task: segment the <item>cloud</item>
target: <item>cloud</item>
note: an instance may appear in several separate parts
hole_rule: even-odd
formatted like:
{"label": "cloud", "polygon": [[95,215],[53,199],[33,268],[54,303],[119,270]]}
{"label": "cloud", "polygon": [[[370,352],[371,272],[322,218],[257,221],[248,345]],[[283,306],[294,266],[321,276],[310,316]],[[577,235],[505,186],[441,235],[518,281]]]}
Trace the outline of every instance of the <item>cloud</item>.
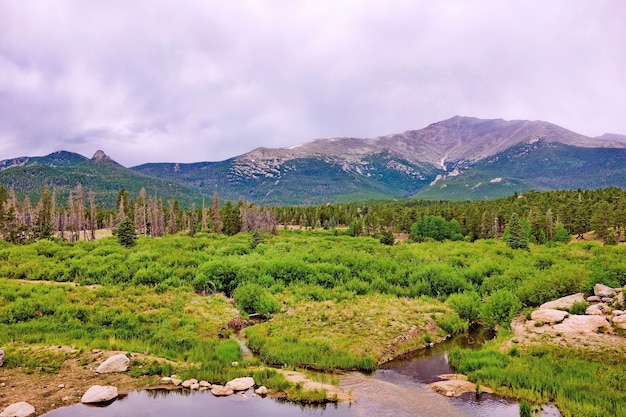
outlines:
{"label": "cloud", "polygon": [[621,20],[626,8],[620,0],[599,2],[539,1],[452,0],[443,2],[421,1],[262,1],[222,2],[170,1],[98,2],[71,0],[28,2],[10,0],[0,3],[0,158],[41,154],[63,149],[89,155],[101,148],[125,166],[157,161],[189,162],[230,158],[259,146],[291,146],[314,138],[343,136],[368,137],[416,129],[457,114],[487,118],[543,119],[593,137],[608,131],[625,134],[626,76],[626,29]]}

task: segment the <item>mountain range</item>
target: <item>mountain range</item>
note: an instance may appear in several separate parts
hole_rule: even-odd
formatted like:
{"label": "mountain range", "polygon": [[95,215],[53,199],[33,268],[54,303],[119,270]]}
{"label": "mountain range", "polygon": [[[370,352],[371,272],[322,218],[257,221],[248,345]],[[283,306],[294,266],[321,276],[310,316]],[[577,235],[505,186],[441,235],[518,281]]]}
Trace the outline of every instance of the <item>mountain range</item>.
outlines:
{"label": "mountain range", "polygon": [[456,116],[421,129],[373,138],[343,138],[319,139],[287,148],[258,148],[242,155],[221,162],[173,163],[150,163],[128,168],[122,167],[99,150],[91,160],[77,154],[61,151],[42,157],[24,157],[0,161],[0,184],[24,194],[38,194],[45,183],[52,185],[60,195],[79,183],[96,191],[100,204],[110,205],[122,186],[135,196],[142,187],[165,198],[176,197],[184,206],[218,192],[222,199],[245,200],[265,205],[306,205],[333,202],[414,197],[455,200],[495,198],[531,190],[588,189],[612,186],[626,187],[626,136],[614,134],[591,138],[543,121],[484,119]]}

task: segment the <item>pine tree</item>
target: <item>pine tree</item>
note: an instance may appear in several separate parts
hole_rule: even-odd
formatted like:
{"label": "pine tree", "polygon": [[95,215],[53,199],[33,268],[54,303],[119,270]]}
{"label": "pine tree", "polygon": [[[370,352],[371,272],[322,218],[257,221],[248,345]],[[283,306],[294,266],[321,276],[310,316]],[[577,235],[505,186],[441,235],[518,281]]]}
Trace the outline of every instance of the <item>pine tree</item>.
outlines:
{"label": "pine tree", "polygon": [[117,234],[118,242],[123,246],[127,248],[133,247],[136,243],[137,238],[134,223],[127,216],[120,224],[117,230]]}
{"label": "pine tree", "polygon": [[239,208],[233,205],[231,201],[227,201],[222,211],[223,225],[223,233],[230,236],[239,233],[241,230],[242,225]]}
{"label": "pine tree", "polygon": [[513,249],[529,249],[528,240],[525,236],[522,228],[518,214],[514,212],[511,216],[508,226],[508,233],[506,239],[507,246]]}

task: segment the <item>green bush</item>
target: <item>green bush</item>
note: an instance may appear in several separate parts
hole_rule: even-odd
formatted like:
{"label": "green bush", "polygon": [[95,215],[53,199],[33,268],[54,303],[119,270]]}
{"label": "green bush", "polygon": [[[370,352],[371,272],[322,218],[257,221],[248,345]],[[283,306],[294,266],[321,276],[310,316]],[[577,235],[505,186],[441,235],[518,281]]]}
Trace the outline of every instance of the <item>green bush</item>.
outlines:
{"label": "green bush", "polygon": [[477,322],[480,318],[481,312],[481,299],[478,293],[471,291],[465,291],[462,293],[451,294],[446,301],[458,314],[461,318],[466,320],[471,323]]}
{"label": "green bush", "polygon": [[487,298],[481,309],[481,319],[486,326],[493,328],[499,325],[509,325],[512,320],[521,309],[522,305],[520,301],[514,293],[508,290],[503,289],[497,291]]}
{"label": "green bush", "polygon": [[575,315],[585,315],[586,310],[589,306],[589,303],[584,300],[579,302],[575,302],[569,310],[569,313]]}
{"label": "green bush", "polygon": [[281,303],[271,294],[265,289],[258,284],[254,283],[247,283],[239,286],[234,292],[234,298],[236,303],[239,308],[249,314],[256,313],[268,316],[281,310]]}

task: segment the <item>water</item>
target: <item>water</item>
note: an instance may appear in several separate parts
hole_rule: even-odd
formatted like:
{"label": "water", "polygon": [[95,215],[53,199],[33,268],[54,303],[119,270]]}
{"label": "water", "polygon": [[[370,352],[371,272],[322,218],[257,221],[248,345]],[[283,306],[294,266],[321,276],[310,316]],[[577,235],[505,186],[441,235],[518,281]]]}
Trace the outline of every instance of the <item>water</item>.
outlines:
{"label": "water", "polygon": [[[429,349],[425,349],[397,359],[384,365],[371,375],[352,373],[341,378],[340,387],[351,391],[358,400],[352,404],[327,405],[322,407],[308,406],[254,396],[252,389],[245,394],[218,398],[207,392],[152,390],[133,392],[105,407],[96,407],[79,404],[48,412],[44,417],[149,417],[181,414],[190,417],[238,417],[243,415],[253,417],[271,416],[276,417],[313,417],[317,416],[332,417],[363,417],[367,416],[392,417],[519,417],[519,406],[515,401],[484,393],[478,400],[473,392],[454,398],[446,398],[429,389],[427,384],[440,380],[437,375],[451,373],[447,358],[447,351],[455,346],[479,348],[481,343],[492,336],[487,333],[471,332]],[[557,408],[547,406],[541,416],[546,417],[560,417]]]}

